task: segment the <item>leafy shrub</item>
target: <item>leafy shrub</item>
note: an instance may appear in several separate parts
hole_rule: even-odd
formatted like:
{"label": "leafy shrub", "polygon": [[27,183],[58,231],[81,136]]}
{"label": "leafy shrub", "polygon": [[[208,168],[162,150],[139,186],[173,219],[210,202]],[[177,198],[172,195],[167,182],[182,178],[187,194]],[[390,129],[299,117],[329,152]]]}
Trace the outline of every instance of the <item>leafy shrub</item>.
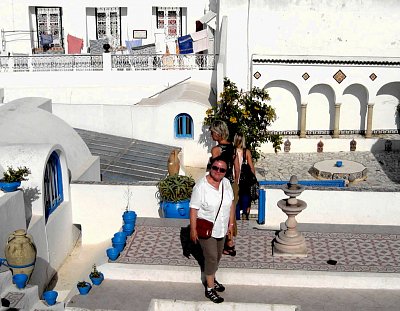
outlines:
{"label": "leafy shrub", "polygon": [[230,135],[229,140],[232,141],[235,133],[242,133],[246,139],[246,146],[252,153],[253,158],[256,160],[260,158],[260,153],[256,149],[262,145],[260,144],[271,141],[276,152],[281,149],[282,139],[281,135],[271,135],[267,129],[276,119],[275,109],[266,103],[270,98],[267,91],[254,86],[250,91],[246,92],[237,88],[236,85],[227,78],[224,78],[224,89],[221,95],[221,100],[214,106],[206,111],[207,115],[204,120],[204,125],[210,125],[217,120],[223,120],[228,126]]}

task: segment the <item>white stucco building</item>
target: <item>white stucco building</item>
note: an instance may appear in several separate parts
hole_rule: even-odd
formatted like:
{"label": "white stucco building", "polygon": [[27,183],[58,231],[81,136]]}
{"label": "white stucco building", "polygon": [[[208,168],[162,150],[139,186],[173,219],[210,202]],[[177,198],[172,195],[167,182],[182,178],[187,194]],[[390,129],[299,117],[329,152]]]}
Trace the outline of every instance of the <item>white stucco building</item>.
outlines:
{"label": "white stucco building", "polygon": [[[120,216],[126,204],[124,197],[127,185],[101,185],[99,159],[91,155],[87,147],[72,128],[77,128],[182,147],[182,165],[204,167],[212,144],[203,123],[205,112],[218,98],[224,77],[228,77],[245,91],[253,87],[267,88],[279,118],[270,129],[281,135],[297,135],[292,144],[292,152],[313,151],[320,136],[327,133],[333,137],[325,145],[326,151],[344,150],[349,145],[339,135],[354,133],[365,135],[357,150],[369,150],[375,145],[378,133],[398,133],[399,119],[396,110],[400,96],[399,19],[400,5],[399,1],[349,0],[308,1],[244,0],[197,1],[167,0],[134,1],[118,0],[59,1],[51,0],[2,0],[0,12],[1,45],[0,57],[0,173],[9,165],[28,165],[32,171],[29,181],[23,183],[23,190],[32,189],[30,202],[25,202],[22,193],[0,194],[0,242],[4,243],[9,232],[24,226],[35,237],[41,262],[33,276],[33,281],[43,288],[71,250],[79,233],[72,224],[82,224],[82,242],[88,244],[107,240],[120,226]],[[46,167],[55,157],[62,177],[63,201],[50,215],[46,214],[46,200],[44,196]],[[140,216],[158,217],[154,186],[130,186],[135,196],[135,209]],[[180,50],[172,50],[179,38],[205,30],[207,47],[199,53],[182,54]],[[104,38],[111,44],[112,53],[95,52]],[[72,51],[68,35],[83,41],[78,53]],[[69,183],[69,173],[73,181],[93,181],[93,184]],[[133,49],[127,49],[127,42],[140,40]],[[52,35],[52,43],[46,44],[42,35]],[[267,153],[273,150],[267,143],[261,149]],[[62,237],[66,243],[58,243]],[[96,222],[91,221],[95,214]]]}

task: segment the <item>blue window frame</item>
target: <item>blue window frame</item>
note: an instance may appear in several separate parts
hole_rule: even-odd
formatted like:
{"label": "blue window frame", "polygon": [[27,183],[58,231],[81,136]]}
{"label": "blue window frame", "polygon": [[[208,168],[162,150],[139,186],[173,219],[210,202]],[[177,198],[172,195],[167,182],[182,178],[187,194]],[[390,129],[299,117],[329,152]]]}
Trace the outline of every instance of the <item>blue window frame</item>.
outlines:
{"label": "blue window frame", "polygon": [[46,221],[49,216],[63,201],[63,193],[62,178],[61,167],[59,157],[57,153],[53,152],[50,157],[46,165],[45,173],[44,178],[44,191],[45,213]]}
{"label": "blue window frame", "polygon": [[175,117],[174,128],[175,126],[175,137],[178,138],[193,138],[193,121],[190,115],[189,115],[185,113],[181,113]]}

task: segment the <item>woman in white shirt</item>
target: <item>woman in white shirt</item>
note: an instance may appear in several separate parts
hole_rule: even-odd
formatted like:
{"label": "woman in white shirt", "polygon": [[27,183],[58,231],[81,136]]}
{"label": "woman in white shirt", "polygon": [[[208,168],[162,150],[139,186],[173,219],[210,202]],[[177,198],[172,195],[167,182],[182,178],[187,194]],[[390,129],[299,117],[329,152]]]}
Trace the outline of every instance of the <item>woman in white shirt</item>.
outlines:
{"label": "woman in white shirt", "polygon": [[[206,284],[205,296],[215,303],[220,303],[225,300],[216,292],[223,292],[226,288],[216,280],[215,276],[223,251],[225,237],[227,233],[232,231],[235,219],[235,207],[233,203],[234,196],[231,185],[228,179],[224,177],[227,170],[227,159],[223,156],[219,156],[211,159],[211,169],[205,176],[198,181],[193,189],[190,204],[190,223],[191,233],[190,231],[191,240],[195,243],[199,242],[202,249],[205,260],[204,269]],[[197,234],[196,223],[197,218],[202,218],[214,223],[212,233],[210,239],[205,239],[199,238]]]}

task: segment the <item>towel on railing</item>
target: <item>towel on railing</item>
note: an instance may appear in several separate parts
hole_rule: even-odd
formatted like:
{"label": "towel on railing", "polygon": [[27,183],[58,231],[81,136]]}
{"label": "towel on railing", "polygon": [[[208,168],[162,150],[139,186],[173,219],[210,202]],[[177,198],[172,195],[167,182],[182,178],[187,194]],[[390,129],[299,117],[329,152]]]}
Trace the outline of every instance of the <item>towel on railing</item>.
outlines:
{"label": "towel on railing", "polygon": [[193,40],[193,52],[196,53],[203,51],[208,49],[208,41],[207,30],[206,29],[193,33],[190,34]]}
{"label": "towel on railing", "polygon": [[102,38],[104,39],[93,40],[89,40],[90,46],[90,54],[102,54],[104,51],[103,45],[109,42],[107,38]]}
{"label": "towel on railing", "polygon": [[193,41],[190,35],[184,35],[186,36],[179,37],[178,40],[179,50],[180,54],[188,54],[193,53]]}
{"label": "towel on railing", "polygon": [[53,43],[53,38],[52,34],[47,34],[41,33],[40,36],[40,42],[42,47],[44,46],[48,46]]}
{"label": "towel on railing", "polygon": [[81,54],[81,51],[83,47],[83,39],[78,38],[69,34],[67,35],[68,49],[68,54]]}
{"label": "towel on railing", "polygon": [[136,39],[132,40],[125,40],[125,44],[129,52],[132,51],[133,46],[134,47],[137,47],[142,46],[142,39]]}

